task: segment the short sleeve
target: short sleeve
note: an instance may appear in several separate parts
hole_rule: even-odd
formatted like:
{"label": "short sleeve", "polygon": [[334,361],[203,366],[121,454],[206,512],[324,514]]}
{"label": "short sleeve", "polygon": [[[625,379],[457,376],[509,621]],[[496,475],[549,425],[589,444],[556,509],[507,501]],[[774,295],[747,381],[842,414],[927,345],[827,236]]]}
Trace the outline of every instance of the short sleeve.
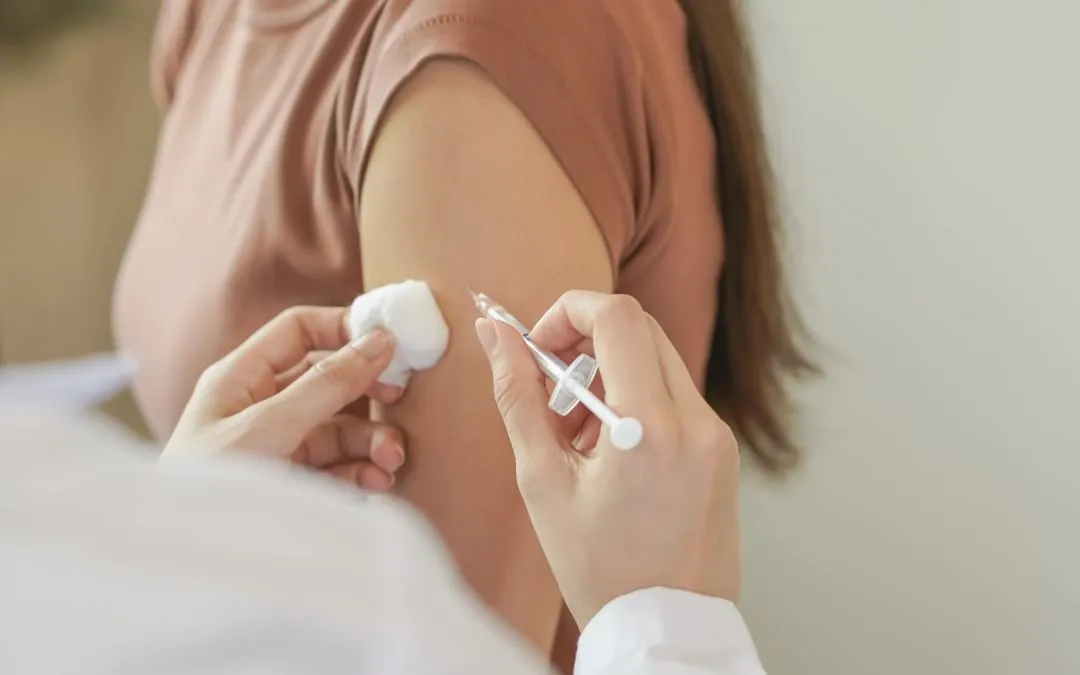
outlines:
{"label": "short sleeve", "polygon": [[648,206],[651,175],[641,66],[634,47],[601,3],[594,0],[415,0],[388,3],[380,20],[358,89],[358,103],[348,143],[346,167],[358,190],[364,174],[366,160],[384,114],[396,90],[427,61],[436,58],[465,59],[484,71],[534,126],[588,206],[604,237],[614,270],[618,270],[639,237],[639,224]]}
{"label": "short sleeve", "polygon": [[150,64],[150,76],[152,93],[156,104],[164,111],[171,106],[180,72],[195,28],[197,11],[195,0],[164,0],[159,11],[151,47]]}

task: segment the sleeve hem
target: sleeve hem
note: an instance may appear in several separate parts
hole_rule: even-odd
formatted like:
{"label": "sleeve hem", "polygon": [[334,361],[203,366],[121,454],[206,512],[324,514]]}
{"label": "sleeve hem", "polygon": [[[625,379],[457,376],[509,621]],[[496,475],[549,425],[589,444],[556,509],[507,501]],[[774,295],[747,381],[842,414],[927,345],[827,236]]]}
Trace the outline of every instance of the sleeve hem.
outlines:
{"label": "sleeve hem", "polygon": [[727,673],[742,675],[764,675],[752,638],[737,608],[726,600],[668,588],[651,588],[633,592],[611,601],[585,626],[579,643],[575,675],[599,675],[603,673],[640,672],[632,668],[646,666],[641,672],[653,672],[647,667],[662,664],[694,663],[700,665],[701,670],[678,671],[690,673]]}

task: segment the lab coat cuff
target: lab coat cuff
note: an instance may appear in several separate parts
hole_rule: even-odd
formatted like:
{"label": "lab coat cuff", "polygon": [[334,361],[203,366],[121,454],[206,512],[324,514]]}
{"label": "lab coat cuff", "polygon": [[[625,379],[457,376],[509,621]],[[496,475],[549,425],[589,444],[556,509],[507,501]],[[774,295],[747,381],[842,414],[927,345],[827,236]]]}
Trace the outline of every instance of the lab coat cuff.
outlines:
{"label": "lab coat cuff", "polygon": [[611,601],[586,625],[579,642],[574,675],[597,675],[620,672],[651,672],[653,667],[681,664],[708,665],[702,670],[692,669],[684,672],[764,673],[748,629],[735,604],[726,600],[668,588],[651,588],[633,592]]}

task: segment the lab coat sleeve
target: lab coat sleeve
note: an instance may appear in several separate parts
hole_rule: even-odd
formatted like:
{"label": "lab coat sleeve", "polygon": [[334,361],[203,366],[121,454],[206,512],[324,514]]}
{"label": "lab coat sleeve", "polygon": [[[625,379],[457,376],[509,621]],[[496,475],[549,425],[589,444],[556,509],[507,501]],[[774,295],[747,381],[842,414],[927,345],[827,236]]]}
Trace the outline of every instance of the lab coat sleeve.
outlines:
{"label": "lab coat sleeve", "polygon": [[729,601],[667,588],[652,588],[634,592],[616,599],[604,607],[585,628],[580,639],[574,675],[765,675],[748,630],[737,608]]}

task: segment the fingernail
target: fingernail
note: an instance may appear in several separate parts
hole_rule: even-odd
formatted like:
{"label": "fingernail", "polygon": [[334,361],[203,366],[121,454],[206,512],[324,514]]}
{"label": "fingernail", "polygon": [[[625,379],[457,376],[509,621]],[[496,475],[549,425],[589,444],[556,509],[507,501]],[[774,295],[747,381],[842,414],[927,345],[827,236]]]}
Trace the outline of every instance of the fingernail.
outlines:
{"label": "fingernail", "polygon": [[371,457],[373,462],[388,473],[392,474],[400,469],[405,464],[405,454],[401,443],[387,431],[379,430],[373,434]]}
{"label": "fingernail", "polygon": [[388,468],[391,474],[397,471],[403,467],[405,462],[405,455],[404,450],[400,444],[394,441],[390,446],[394,456],[394,460]]}
{"label": "fingernail", "polygon": [[351,342],[352,347],[365,357],[372,359],[382,356],[385,351],[389,348],[392,342],[392,336],[387,332],[380,329],[376,329]]}
{"label": "fingernail", "polygon": [[476,321],[475,328],[477,335],[482,347],[489,358],[493,356],[497,341],[497,336],[492,320],[481,318]]}

